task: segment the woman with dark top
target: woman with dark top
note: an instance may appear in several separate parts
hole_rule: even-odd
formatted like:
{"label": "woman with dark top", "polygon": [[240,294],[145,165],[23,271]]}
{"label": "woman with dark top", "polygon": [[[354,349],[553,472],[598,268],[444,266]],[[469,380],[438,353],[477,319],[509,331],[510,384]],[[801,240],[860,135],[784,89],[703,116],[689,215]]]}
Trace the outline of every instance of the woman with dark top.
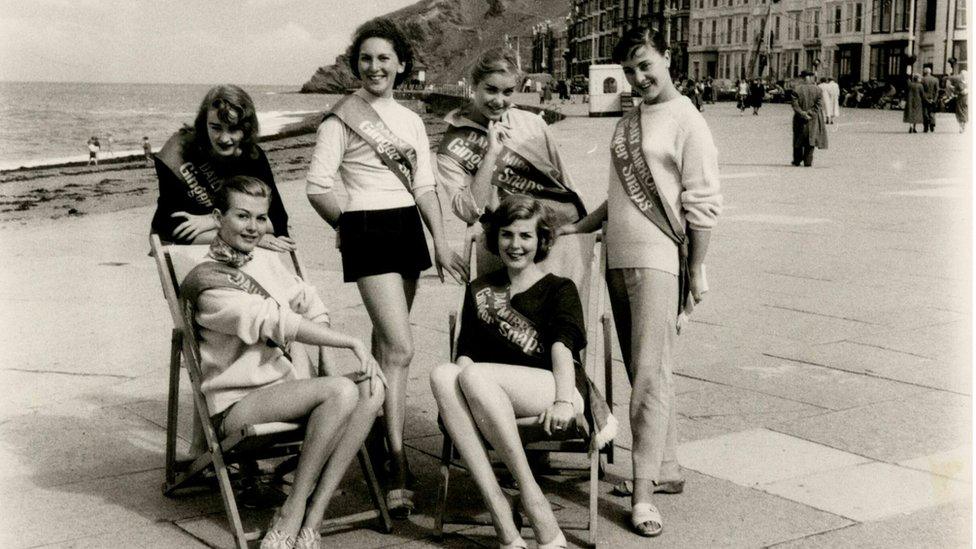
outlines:
{"label": "woman with dark top", "polygon": [[214,195],[222,179],[240,175],[255,177],[269,186],[272,193],[268,219],[271,225],[259,244],[263,248],[279,251],[291,251],[296,247],[288,232],[288,217],[277,189],[267,157],[257,144],[258,122],[253,101],[243,89],[234,85],[220,85],[209,90],[199,108],[193,127],[184,127],[172,136],[155,156],[155,166],[159,183],[159,196],[150,229],[164,241],[181,244],[209,243],[219,230],[212,215]]}
{"label": "woman with dark top", "polygon": [[510,506],[492,470],[482,437],[491,444],[518,482],[522,506],[530,518],[540,548],[567,547],[548,501],[531,473],[516,419],[536,416],[545,433],[558,433],[571,427],[575,417],[584,411],[583,397],[578,389],[574,364],[586,343],[582,309],[577,289],[571,280],[543,272],[537,262],[544,260],[556,237],[549,210],[534,198],[525,195],[506,196],[495,211],[485,217],[485,246],[500,258],[505,267],[472,281],[465,294],[456,363],[440,364],[431,373],[431,385],[444,423],[488,505],[501,548],[526,548],[526,544],[514,522]]}

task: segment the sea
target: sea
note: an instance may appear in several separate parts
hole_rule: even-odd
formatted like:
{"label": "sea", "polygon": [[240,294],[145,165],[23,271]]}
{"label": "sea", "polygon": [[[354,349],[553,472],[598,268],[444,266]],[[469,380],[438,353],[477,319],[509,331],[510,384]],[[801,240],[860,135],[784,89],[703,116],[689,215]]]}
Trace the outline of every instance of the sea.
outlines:
{"label": "sea", "polygon": [[[142,138],[147,136],[155,152],[181,126],[192,123],[200,104],[210,85],[180,84],[56,83],[48,82],[0,82],[0,170],[47,165],[87,160],[87,140],[97,136],[101,146],[101,159],[142,153]],[[242,85],[255,102],[261,135],[274,134],[287,124],[298,121],[308,114],[327,110],[339,96],[297,93],[298,86]]]}

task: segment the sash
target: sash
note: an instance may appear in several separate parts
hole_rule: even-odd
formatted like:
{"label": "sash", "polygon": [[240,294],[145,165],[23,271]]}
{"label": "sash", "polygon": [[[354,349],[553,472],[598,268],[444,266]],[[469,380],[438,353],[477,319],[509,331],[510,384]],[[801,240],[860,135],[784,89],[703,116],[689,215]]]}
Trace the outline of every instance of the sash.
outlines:
{"label": "sash", "polygon": [[411,145],[394,134],[381,119],[378,114],[363,98],[354,93],[343,97],[324,118],[334,115],[369,145],[389,169],[397,176],[412,195],[412,183],[417,163],[417,153]]}
{"label": "sash", "polygon": [[684,311],[686,300],[690,291],[690,281],[688,269],[688,241],[684,227],[668,203],[660,195],[656,187],[652,174],[641,149],[642,133],[639,108],[635,108],[624,115],[615,128],[611,145],[612,161],[619,179],[627,195],[640,212],[676,244],[679,251],[679,289],[678,314]]}
{"label": "sash", "polygon": [[[510,286],[493,286],[483,276],[471,283],[471,290],[475,305],[477,318],[490,329],[497,332],[510,346],[530,358],[536,359],[547,354],[540,332],[532,321],[511,306]],[[582,435],[593,433],[591,437],[591,450],[598,450],[615,437],[617,426],[617,422],[599,389],[590,378],[579,361],[574,360],[574,374],[576,388],[584,398],[584,411],[585,421],[576,421],[577,427],[582,430]]]}
{"label": "sash", "polygon": [[185,186],[184,190],[190,198],[205,208],[212,209],[213,205],[212,199],[219,179],[213,166],[208,162],[193,162],[185,158],[185,152],[182,144],[183,138],[181,131],[171,137],[156,156],[176,175]]}
{"label": "sash", "polygon": [[[211,289],[229,288],[260,296],[266,298],[275,299],[253,277],[236,268],[226,264],[215,261],[206,261],[193,268],[182,283],[180,289],[181,304],[186,317],[190,322],[196,338],[199,328],[195,320],[195,307],[201,294],[205,291]],[[266,342],[268,347],[277,348],[287,360],[292,361],[291,357],[284,346],[269,338]]]}
{"label": "sash", "polygon": [[[507,143],[497,158],[493,167],[491,181],[493,185],[513,194],[525,194],[558,202],[571,204],[575,207],[580,218],[586,216],[586,211],[579,196],[562,182],[563,176],[558,169],[542,159],[532,160]],[[488,136],[485,130],[468,125],[460,126],[449,125],[438,147],[438,153],[454,159],[466,173],[473,176],[481,166],[488,149]]]}

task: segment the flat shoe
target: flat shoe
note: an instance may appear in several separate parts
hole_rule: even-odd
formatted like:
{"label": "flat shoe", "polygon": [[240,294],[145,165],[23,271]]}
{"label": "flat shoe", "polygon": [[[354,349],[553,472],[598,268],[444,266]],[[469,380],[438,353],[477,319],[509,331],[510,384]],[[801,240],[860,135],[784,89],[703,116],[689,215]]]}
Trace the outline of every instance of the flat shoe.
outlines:
{"label": "flat shoe", "polygon": [[390,516],[396,519],[404,519],[408,518],[414,509],[413,497],[414,492],[405,488],[390,490],[387,494],[387,504]]}
{"label": "flat shoe", "polygon": [[303,527],[300,531],[294,545],[294,549],[320,549],[321,535],[319,532],[309,527]]}
{"label": "flat shoe", "polygon": [[659,511],[652,503],[638,503],[633,505],[631,515],[631,524],[634,531],[638,534],[645,537],[654,537],[660,535],[663,531],[663,522]]}

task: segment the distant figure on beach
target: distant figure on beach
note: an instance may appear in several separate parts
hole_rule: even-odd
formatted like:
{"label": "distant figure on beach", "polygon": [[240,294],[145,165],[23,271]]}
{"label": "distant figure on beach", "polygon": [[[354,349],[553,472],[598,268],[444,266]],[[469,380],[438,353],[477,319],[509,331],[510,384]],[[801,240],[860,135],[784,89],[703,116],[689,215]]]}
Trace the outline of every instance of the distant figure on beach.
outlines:
{"label": "distant figure on beach", "polygon": [[151,166],[153,165],[151,145],[148,136],[144,136],[142,144],[144,155],[147,166]]}
{"label": "distant figure on beach", "polygon": [[88,140],[87,145],[89,153],[89,157],[87,165],[98,165],[98,154],[100,149],[97,137],[93,136]]}
{"label": "distant figure on beach", "polygon": [[903,113],[903,122],[909,124],[908,133],[918,133],[915,125],[924,124],[923,105],[923,101],[924,89],[921,83],[921,79],[918,74],[914,74],[907,86],[906,101]]}
{"label": "distant figure on beach", "polygon": [[223,179],[237,175],[256,177],[271,188],[271,200],[268,221],[272,226],[263,236],[259,246],[276,251],[291,251],[296,247],[288,232],[288,217],[277,189],[269,162],[263,150],[257,145],[258,123],[253,100],[243,89],[234,85],[220,85],[209,90],[200,106],[193,127],[183,127],[167,141],[154,157],[160,192],[150,229],[165,241],[183,244],[210,242],[219,230],[212,215],[214,194]]}
{"label": "distant figure on beach", "polygon": [[454,213],[475,231],[480,230],[479,217],[496,208],[502,198],[508,195],[522,193],[534,196],[553,210],[556,223],[560,225],[577,221],[587,213],[564,165],[545,121],[530,112],[513,107],[513,95],[522,77],[518,68],[514,51],[501,48],[492,48],[483,53],[471,67],[471,80],[474,86],[471,100],[465,105],[448,113],[445,117],[448,127],[437,150],[435,174],[441,187],[446,190]]}
{"label": "distant figure on beach", "polygon": [[[393,89],[409,76],[413,63],[413,47],[392,20],[380,17],[358,27],[348,55],[351,71],[362,87],[340,100],[325,117],[319,127],[306,182],[307,198],[317,213],[339,233],[336,238],[341,255],[344,281],[356,283],[372,325],[372,349],[389,383],[383,410],[389,465],[387,502],[391,516],[405,519],[414,509],[403,436],[406,411],[408,371],[415,350],[409,317],[421,272],[433,266],[424,231],[424,223],[432,234],[436,269],[442,281],[445,269],[456,281],[464,280],[463,262],[450,248],[444,232],[431,162],[429,140],[421,117],[395,100]],[[381,442],[374,433],[372,443]],[[342,188],[344,199],[336,191]]]}
{"label": "distant figure on beach", "polygon": [[792,105],[794,112],[792,124],[793,136],[793,153],[792,166],[798,166],[802,163],[806,167],[812,166],[815,148],[827,149],[827,136],[823,111],[823,92],[814,82],[814,72],[804,70],[801,75],[805,81],[794,88],[793,93]]}

